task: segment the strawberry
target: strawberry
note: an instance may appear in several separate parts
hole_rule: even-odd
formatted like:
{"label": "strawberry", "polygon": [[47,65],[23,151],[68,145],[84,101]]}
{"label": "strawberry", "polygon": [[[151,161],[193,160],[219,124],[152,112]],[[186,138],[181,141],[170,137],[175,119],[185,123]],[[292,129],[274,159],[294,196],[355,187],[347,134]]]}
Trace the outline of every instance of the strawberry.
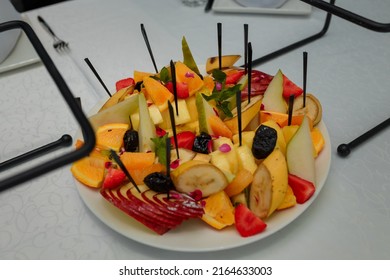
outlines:
{"label": "strawberry", "polygon": [[293,95],[296,97],[302,94],[303,93],[303,89],[298,86],[294,83],[288,78],[284,75],[283,76],[283,94],[284,98],[288,99],[291,96],[289,95]]}
{"label": "strawberry", "polygon": [[116,91],[119,91],[120,89],[134,85],[135,85],[135,83],[134,79],[130,78],[124,78],[126,79],[122,79],[116,82]]}
{"label": "strawberry", "polygon": [[125,180],[126,176],[124,172],[122,170],[111,167],[109,167],[103,183],[103,188],[114,188],[118,186]]}
{"label": "strawberry", "polygon": [[[193,132],[189,131],[181,131],[183,132],[179,132],[177,135],[178,148],[183,148],[187,149],[192,150],[193,144],[196,136]],[[171,145],[175,148],[174,138],[172,136],[171,139]]]}
{"label": "strawberry", "polygon": [[[189,96],[189,91],[188,84],[181,82],[177,82],[176,84],[177,96],[178,98],[183,99],[188,98]],[[173,83],[170,81],[165,84],[165,85],[168,90],[172,93],[173,93]]]}
{"label": "strawberry", "polygon": [[234,85],[237,84],[237,83],[244,74],[244,70],[239,70],[241,71],[231,71],[231,73],[228,73],[226,77],[226,82],[225,80],[226,85],[230,85],[230,84]]}
{"label": "strawberry", "polygon": [[259,218],[248,208],[243,204],[239,204],[235,209],[235,225],[237,230],[242,237],[247,237],[255,235],[259,233],[260,233],[266,229],[267,225],[264,221]]}
{"label": "strawberry", "polygon": [[309,181],[303,179],[297,176],[290,174],[288,176],[288,183],[292,189],[294,194],[296,198],[297,203],[302,204],[306,202],[315,192],[315,187],[313,183]]}

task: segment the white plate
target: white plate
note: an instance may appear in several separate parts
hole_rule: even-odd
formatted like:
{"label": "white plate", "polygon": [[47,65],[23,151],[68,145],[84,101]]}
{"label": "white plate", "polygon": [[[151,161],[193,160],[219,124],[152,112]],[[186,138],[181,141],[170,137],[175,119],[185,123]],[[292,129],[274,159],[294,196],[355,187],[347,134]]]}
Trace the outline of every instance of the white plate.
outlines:
{"label": "white plate", "polygon": [[[77,188],[82,199],[89,209],[104,223],[115,231],[131,239],[149,246],[169,250],[187,252],[200,252],[215,251],[234,248],[249,244],[265,238],[275,233],[292,222],[302,214],[311,204],[316,199],[324,185],[330,168],[331,158],[331,145],[328,131],[324,123],[322,122],[318,125],[324,137],[325,141],[325,147],[316,160],[317,184],[316,192],[309,201],[302,205],[297,205],[289,209],[274,213],[267,221],[267,227],[265,231],[260,234],[246,238],[240,236],[233,226],[221,231],[215,230],[199,219],[186,221],[177,228],[168,232],[161,236],[153,232],[111,204],[102,197],[98,190],[87,187],[75,180]],[[103,103],[96,107],[96,111]]]}
{"label": "white plate", "polygon": [[[32,45],[27,36],[24,32],[22,32],[13,50],[9,55],[0,65],[0,73],[12,70],[32,64],[40,61],[39,57]],[[22,16],[23,20],[28,22],[26,17]]]}
{"label": "white plate", "polygon": [[234,0],[215,0],[212,10],[216,12],[233,13],[240,13],[263,14],[273,14],[296,15],[306,15],[310,14],[312,10],[312,6],[303,2],[299,0],[290,0],[278,8],[273,8],[251,7],[246,7],[241,5]]}

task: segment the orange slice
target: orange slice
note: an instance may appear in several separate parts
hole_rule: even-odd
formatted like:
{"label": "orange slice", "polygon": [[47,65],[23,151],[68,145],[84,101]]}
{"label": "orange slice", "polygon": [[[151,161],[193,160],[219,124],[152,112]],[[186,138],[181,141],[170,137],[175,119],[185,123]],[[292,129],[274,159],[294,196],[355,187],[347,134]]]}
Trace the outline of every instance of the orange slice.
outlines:
{"label": "orange slice", "polygon": [[147,94],[147,95],[160,110],[161,111],[163,111],[168,108],[168,104],[167,101],[173,102],[174,98],[174,95],[163,85],[158,81],[150,77],[144,77],[143,81]]}
{"label": "orange slice", "polygon": [[120,155],[120,158],[125,166],[127,170],[141,169],[146,168],[154,164],[156,158],[155,153],[151,152],[125,152]]}
{"label": "orange slice", "polygon": [[314,127],[311,132],[311,136],[312,138],[315,151],[315,157],[317,157],[322,150],[325,144],[325,141],[323,136],[321,132],[318,127]]}
{"label": "orange slice", "polygon": [[188,86],[189,92],[189,96],[193,95],[199,90],[203,87],[204,83],[202,79],[193,71],[187,66],[183,63],[179,61],[178,60],[175,64],[176,78],[178,82],[186,83]]}
{"label": "orange slice", "polygon": [[99,127],[97,130],[96,135],[96,144],[97,146],[102,148],[103,149],[112,149],[115,151],[119,151],[123,144],[123,137],[125,133],[129,128],[129,124],[121,123],[110,123]]}
{"label": "orange slice", "polygon": [[73,163],[71,167],[71,172],[76,179],[80,182],[87,186],[95,188],[100,188],[104,179],[105,169],[105,162],[102,158],[89,157],[85,157]]}
{"label": "orange slice", "polygon": [[202,217],[202,220],[211,226],[217,229],[221,229],[227,226],[234,224],[234,208],[227,194],[223,191],[218,191],[220,192],[215,193],[204,199],[205,205],[204,209],[205,213]]}
{"label": "orange slice", "polygon": [[253,180],[253,174],[248,170],[244,168],[244,169],[239,170],[234,178],[224,190],[229,197],[235,196],[236,195],[242,192]]}
{"label": "orange slice", "polygon": [[155,163],[151,165],[144,168],[132,169],[129,170],[129,172],[132,177],[137,185],[141,185],[144,184],[144,178],[148,175],[155,172],[164,172],[166,169],[165,165],[164,165],[160,163]]}

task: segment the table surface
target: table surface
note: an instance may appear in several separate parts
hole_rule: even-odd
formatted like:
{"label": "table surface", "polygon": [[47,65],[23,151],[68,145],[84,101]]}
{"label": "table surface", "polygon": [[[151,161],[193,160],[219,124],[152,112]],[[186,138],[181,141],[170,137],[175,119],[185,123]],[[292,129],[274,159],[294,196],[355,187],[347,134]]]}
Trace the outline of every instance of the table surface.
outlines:
{"label": "table surface", "polygon": [[[388,75],[390,68],[390,38],[388,34],[370,31],[333,16],[330,28],[325,37],[255,68],[274,75],[280,67],[287,76],[299,84],[302,79],[302,51],[309,53],[308,72],[308,90],[319,98],[323,107],[323,119],[329,131],[332,148],[332,161],[329,176],[318,198],[298,219],[272,236],[249,245],[233,249],[206,253],[188,253],[163,250],[144,245],[118,234],[99,220],[85,205],[79,195],[68,165],[0,193],[0,259],[390,259],[390,129],[385,130],[357,148],[346,158],[339,157],[336,152],[337,145],[350,141],[389,117],[390,100]],[[320,31],[326,14],[315,8],[309,16],[295,16],[204,12],[203,7],[189,8],[180,4],[178,0],[152,1],[132,1],[74,0],[27,12],[27,18],[75,96],[80,97],[84,111],[88,112],[100,100],[108,96],[82,60],[86,57],[90,59],[112,93],[117,79],[132,76],[133,70],[154,71],[140,31],[140,24],[144,23],[159,67],[181,58],[181,37],[185,35],[198,64],[205,64],[207,57],[217,55],[216,23],[223,23],[223,54],[243,54],[243,23],[249,23],[249,38],[253,47],[253,59]],[[0,105],[1,126],[0,139],[0,156],[2,161],[55,140],[65,133],[74,134],[79,128],[42,63],[36,64],[0,74],[0,90],[2,94]],[[380,22],[388,22],[390,18],[390,2],[385,0],[368,1],[360,0],[340,0],[337,5]],[[52,27],[59,36],[70,42],[71,54],[56,52],[52,47],[52,40],[36,19],[40,14]],[[17,171],[9,170],[0,174],[1,178]],[[56,151],[53,156],[58,156],[65,151]]]}

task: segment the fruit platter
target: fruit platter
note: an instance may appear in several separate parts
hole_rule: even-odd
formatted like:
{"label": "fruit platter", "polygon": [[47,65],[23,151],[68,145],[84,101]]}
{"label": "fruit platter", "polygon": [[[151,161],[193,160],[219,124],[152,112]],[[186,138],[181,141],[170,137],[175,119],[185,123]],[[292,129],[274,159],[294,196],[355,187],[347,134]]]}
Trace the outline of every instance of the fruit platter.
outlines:
{"label": "fruit platter", "polygon": [[[330,142],[327,129],[322,119],[322,105],[314,94],[307,93],[280,70],[273,75],[259,71],[235,66],[241,55],[229,55],[208,58],[204,67],[196,65],[184,36],[182,41],[183,59],[170,62],[157,73],[136,71],[129,77],[118,80],[115,93],[95,107],[89,118],[96,135],[96,146],[89,156],[73,163],[70,170],[75,179],[81,197],[88,207],[100,220],[119,233],[135,241],[159,248],[178,251],[213,251],[246,245],[271,235],[283,228],[300,216],[317,197],[326,180],[330,165]],[[83,139],[78,134],[75,148],[83,146]]]}

